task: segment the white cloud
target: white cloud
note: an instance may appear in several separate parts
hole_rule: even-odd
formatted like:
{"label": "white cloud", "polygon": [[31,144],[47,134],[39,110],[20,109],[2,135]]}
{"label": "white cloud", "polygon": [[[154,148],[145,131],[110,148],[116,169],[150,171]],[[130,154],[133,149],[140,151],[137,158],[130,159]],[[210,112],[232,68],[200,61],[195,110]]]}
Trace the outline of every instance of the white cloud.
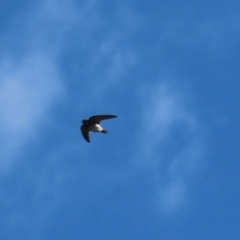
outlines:
{"label": "white cloud", "polygon": [[189,203],[188,184],[188,180],[198,171],[203,155],[203,146],[201,136],[201,127],[193,113],[185,103],[186,97],[182,95],[180,91],[175,89],[169,84],[160,84],[152,87],[145,86],[141,94],[143,101],[142,123],[139,129],[139,146],[137,151],[136,149],[137,154],[134,158],[134,164],[141,168],[151,172],[153,182],[155,187],[156,197],[161,210],[164,212],[174,212],[182,208],[187,203]]}
{"label": "white cloud", "polygon": [[53,59],[46,54],[34,53],[22,57],[21,62],[10,59],[4,59],[0,65],[1,74],[0,91],[0,102],[1,106],[0,113],[0,127],[2,147],[0,151],[1,157],[1,171],[8,169],[11,165],[12,160],[17,158],[20,150],[26,143],[29,139],[35,139],[40,132],[41,127],[44,125],[44,122],[50,119],[49,115],[51,107],[55,104],[59,97],[63,92],[63,88],[57,68]]}

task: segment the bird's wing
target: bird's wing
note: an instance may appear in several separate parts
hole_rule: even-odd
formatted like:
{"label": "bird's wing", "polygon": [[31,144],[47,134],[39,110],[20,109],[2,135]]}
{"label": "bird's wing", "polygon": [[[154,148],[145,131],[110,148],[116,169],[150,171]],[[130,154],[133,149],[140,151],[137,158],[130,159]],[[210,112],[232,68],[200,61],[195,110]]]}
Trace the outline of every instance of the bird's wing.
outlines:
{"label": "bird's wing", "polygon": [[88,119],[94,122],[97,124],[98,124],[103,120],[108,119],[115,118],[118,116],[112,115],[95,115],[93,116]]}
{"label": "bird's wing", "polygon": [[87,127],[83,125],[81,127],[81,131],[83,136],[86,141],[90,143],[89,132]]}

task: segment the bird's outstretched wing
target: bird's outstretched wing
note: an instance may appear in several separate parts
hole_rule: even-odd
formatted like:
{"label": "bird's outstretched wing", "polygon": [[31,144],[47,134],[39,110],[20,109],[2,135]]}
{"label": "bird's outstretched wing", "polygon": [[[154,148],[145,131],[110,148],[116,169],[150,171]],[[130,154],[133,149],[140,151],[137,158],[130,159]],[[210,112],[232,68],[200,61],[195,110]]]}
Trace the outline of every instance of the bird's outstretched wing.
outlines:
{"label": "bird's outstretched wing", "polygon": [[103,120],[108,119],[115,118],[118,116],[112,115],[95,115],[93,116],[88,119],[94,122],[97,124],[98,124]]}
{"label": "bird's outstretched wing", "polygon": [[89,132],[87,127],[83,125],[81,127],[81,131],[83,136],[86,141],[90,143]]}

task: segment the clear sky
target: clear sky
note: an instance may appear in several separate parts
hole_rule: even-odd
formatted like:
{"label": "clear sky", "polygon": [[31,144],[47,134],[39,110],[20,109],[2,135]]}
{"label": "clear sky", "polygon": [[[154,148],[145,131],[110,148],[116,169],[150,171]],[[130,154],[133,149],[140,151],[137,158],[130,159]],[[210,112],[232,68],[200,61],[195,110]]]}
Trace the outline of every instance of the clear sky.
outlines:
{"label": "clear sky", "polygon": [[[204,0],[200,1],[154,0],[85,0],[27,0],[22,1],[10,0],[0,2],[0,155],[0,240],[165,240],[240,240],[240,150],[239,146],[240,62],[240,2],[236,0]],[[109,134],[90,133],[91,143],[86,143],[78,129],[82,120],[96,114],[116,114],[118,118],[102,122],[102,126],[108,130]]]}

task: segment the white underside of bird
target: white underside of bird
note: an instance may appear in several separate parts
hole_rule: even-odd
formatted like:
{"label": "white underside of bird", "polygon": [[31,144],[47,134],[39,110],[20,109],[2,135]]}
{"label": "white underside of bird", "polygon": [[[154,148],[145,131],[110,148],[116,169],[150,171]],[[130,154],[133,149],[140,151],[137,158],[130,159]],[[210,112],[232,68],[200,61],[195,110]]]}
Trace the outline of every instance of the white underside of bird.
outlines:
{"label": "white underside of bird", "polygon": [[100,131],[104,130],[99,124],[95,124],[91,126],[89,130],[93,132],[102,132]]}

